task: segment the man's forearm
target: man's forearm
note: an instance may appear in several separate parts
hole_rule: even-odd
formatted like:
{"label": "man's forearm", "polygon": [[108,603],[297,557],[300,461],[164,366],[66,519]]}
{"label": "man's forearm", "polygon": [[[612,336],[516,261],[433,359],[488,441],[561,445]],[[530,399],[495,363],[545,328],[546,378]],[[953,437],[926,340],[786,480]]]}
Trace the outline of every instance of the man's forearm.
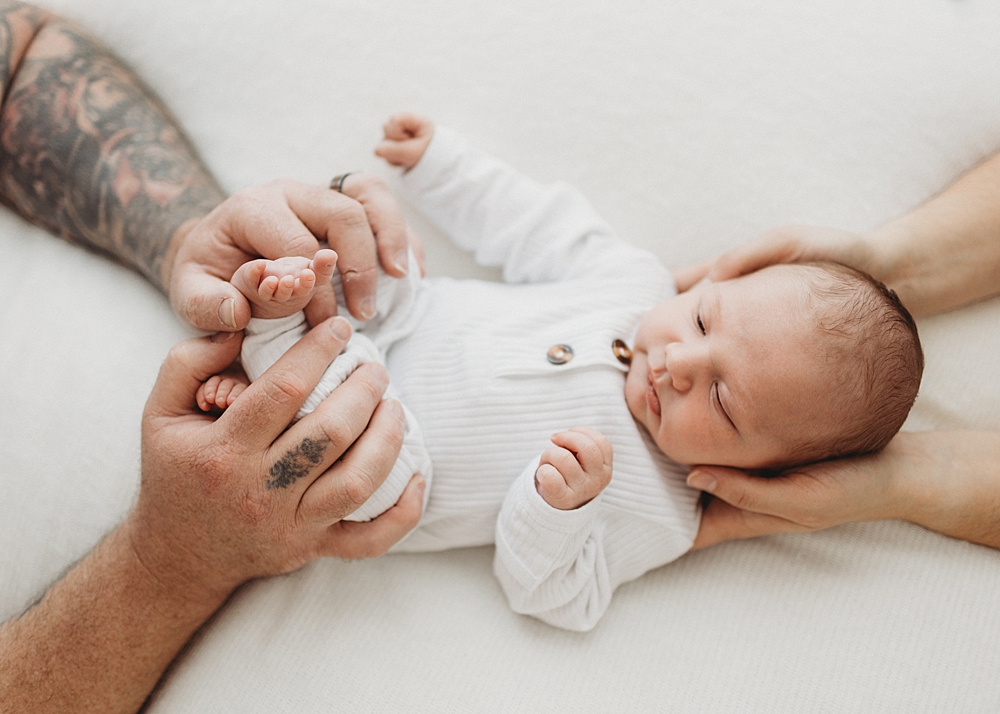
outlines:
{"label": "man's forearm", "polygon": [[933,314],[1000,294],[1000,153],[969,172],[942,193],[910,213],[889,223],[873,233],[871,243],[876,259],[875,275],[897,291],[904,303],[916,315]]}
{"label": "man's forearm", "polygon": [[113,532],[30,610],[0,627],[0,706],[1,712],[137,712],[172,659],[204,621],[224,602],[224,595],[207,593],[179,582],[165,582],[151,575],[139,559],[130,543],[128,523]]}
{"label": "man's forearm", "polygon": [[72,241],[107,253],[146,276],[153,284],[165,291],[164,272],[173,236],[186,221],[203,216],[223,200],[224,195],[162,103],[108,49],[73,25],[25,4],[0,3],[0,78],[4,83],[4,101],[0,111],[0,199],[23,216]]}

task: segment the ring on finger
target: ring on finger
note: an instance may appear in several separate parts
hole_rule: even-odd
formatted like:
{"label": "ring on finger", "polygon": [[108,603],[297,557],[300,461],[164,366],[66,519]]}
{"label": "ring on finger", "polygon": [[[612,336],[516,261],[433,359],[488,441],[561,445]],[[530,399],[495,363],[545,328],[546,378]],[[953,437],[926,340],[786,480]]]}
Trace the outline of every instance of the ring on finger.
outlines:
{"label": "ring on finger", "polygon": [[348,172],[336,176],[332,179],[329,185],[329,188],[338,192],[343,193],[342,189],[345,181],[352,172]]}

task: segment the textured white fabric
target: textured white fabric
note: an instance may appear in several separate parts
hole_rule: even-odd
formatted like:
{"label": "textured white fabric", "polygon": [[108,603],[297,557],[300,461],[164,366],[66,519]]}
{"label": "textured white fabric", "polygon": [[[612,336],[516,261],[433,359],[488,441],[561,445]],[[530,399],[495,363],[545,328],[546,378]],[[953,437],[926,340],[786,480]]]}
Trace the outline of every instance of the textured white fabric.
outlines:
{"label": "textured white fabric", "polygon": [[[383,295],[409,317],[409,325],[392,310],[377,313],[371,324],[361,323],[344,353],[335,360],[299,414],[308,413],[362,361],[379,361],[379,351],[368,338],[379,340],[396,394],[408,408],[408,433],[423,431],[435,467],[423,520],[394,550],[411,552],[481,545],[497,541],[494,569],[514,609],[568,629],[589,630],[605,611],[617,586],[686,553],[695,537],[699,519],[698,493],[684,485],[686,470],[663,456],[632,418],[624,399],[625,367],[611,353],[614,339],[630,340],[642,316],[655,304],[676,294],[671,277],[653,255],[622,243],[579,193],[566,185],[543,186],[462,141],[453,131],[439,126],[422,160],[402,181],[405,195],[454,242],[475,253],[478,263],[502,268],[507,284],[439,278],[418,283],[415,272],[399,282],[380,278]],[[534,489],[534,474],[551,433],[575,426],[594,427],[609,438],[615,453],[612,484],[580,510],[564,511],[549,506]],[[290,318],[250,321],[242,358],[252,380],[257,377],[306,332],[305,317],[300,312]],[[386,482],[360,510],[369,519],[395,502],[405,486],[398,461]],[[545,358],[549,346],[569,343],[575,354],[567,364],[552,364]],[[422,444],[406,442],[400,456],[405,474]],[[397,337],[391,341],[380,333],[383,325]]]}
{"label": "textured white fabric", "polygon": [[[579,188],[620,235],[674,266],[687,265],[781,223],[798,222],[866,230],[926,200],[1000,145],[1000,5],[992,0],[816,0],[714,0],[668,3],[507,0],[503,3],[273,0],[123,3],[119,0],[52,0],[48,5],[79,19],[132,63],[175,112],[224,186],[231,190],[286,175],[323,184],[338,171],[381,168],[371,152],[385,117],[399,109],[423,112],[544,182],[563,180]],[[777,536],[695,552],[620,588],[599,626],[587,634],[564,632],[510,612],[492,574],[492,547],[390,556],[361,564],[323,560],[285,577],[250,584],[239,591],[175,664],[149,706],[149,712],[527,712],[987,712],[1000,710],[999,554],[895,522],[848,525],[817,534]],[[165,300],[131,273],[1,214],[0,274],[6,286],[0,317],[0,617],[13,615],[90,546],[129,508],[138,484],[139,417],[159,364],[170,345],[190,333],[170,313]],[[908,428],[1000,427],[1000,300],[919,322],[928,365]],[[426,242],[432,275],[488,276],[410,212]]]}
{"label": "textured white fabric", "polygon": [[[383,272],[379,274],[375,316],[366,323],[347,315],[348,320],[356,331],[343,351],[326,370],[316,387],[303,403],[296,415],[297,420],[314,411],[324,399],[363,363],[383,364],[386,347],[410,330],[415,323],[414,311],[421,302],[414,289],[419,281],[419,271],[412,271],[405,280],[394,280]],[[424,498],[425,507],[433,480],[433,466],[420,429],[413,414],[403,403],[406,426],[400,452],[392,469],[381,485],[365,503],[343,519],[358,522],[370,521],[395,504],[414,474],[421,473],[428,485]],[[246,335],[241,350],[241,362],[248,377],[254,382],[308,331],[308,325],[304,313],[300,311],[282,318],[270,319],[252,318],[245,331]],[[345,304],[341,281],[338,273],[333,281],[339,305]],[[396,388],[390,384],[384,398],[399,399]]]}

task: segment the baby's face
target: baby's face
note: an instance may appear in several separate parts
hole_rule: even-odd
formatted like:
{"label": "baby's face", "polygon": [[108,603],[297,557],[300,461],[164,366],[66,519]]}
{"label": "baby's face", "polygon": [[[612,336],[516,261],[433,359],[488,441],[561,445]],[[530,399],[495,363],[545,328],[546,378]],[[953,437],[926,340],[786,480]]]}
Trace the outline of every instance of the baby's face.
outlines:
{"label": "baby's face", "polygon": [[791,445],[816,434],[835,418],[829,406],[832,387],[825,378],[818,342],[825,337],[809,319],[808,284],[788,266],[775,266],[735,280],[702,285],[654,307],[641,321],[633,349],[633,360],[626,380],[625,397],[632,415],[645,426],[665,455],[682,464],[709,464],[758,469],[788,459]]}

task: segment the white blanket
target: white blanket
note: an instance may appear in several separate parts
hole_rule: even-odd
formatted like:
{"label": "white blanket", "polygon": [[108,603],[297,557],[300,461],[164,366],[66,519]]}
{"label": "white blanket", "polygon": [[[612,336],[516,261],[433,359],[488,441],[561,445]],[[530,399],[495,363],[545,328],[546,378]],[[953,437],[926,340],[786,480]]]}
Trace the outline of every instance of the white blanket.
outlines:
{"label": "white blanket", "polygon": [[[656,252],[673,268],[697,261],[780,223],[796,222],[869,229],[925,200],[1000,146],[1000,5],[990,0],[818,0],[707,0],[697,3],[506,0],[502,2],[381,2],[55,0],[50,6],[83,22],[131,63],[176,113],[227,190],[285,175],[317,183],[346,170],[384,170],[370,153],[385,117],[401,108],[430,115],[540,180],[564,179],[580,187],[622,236]],[[597,630],[583,636],[510,613],[490,571],[491,549],[394,556],[357,564],[321,560],[291,575],[244,586],[179,659],[152,700],[150,712],[502,711],[927,712],[1000,710],[1000,553],[887,521],[730,544],[689,555],[622,588]],[[189,335],[160,295],[134,274],[4,214],[0,222],[0,527],[0,619],[15,615],[126,512],[137,489],[140,412],[168,346]],[[1000,427],[1000,300],[919,323],[928,360],[924,386],[907,428]],[[432,274],[485,275],[420,223]]]}

